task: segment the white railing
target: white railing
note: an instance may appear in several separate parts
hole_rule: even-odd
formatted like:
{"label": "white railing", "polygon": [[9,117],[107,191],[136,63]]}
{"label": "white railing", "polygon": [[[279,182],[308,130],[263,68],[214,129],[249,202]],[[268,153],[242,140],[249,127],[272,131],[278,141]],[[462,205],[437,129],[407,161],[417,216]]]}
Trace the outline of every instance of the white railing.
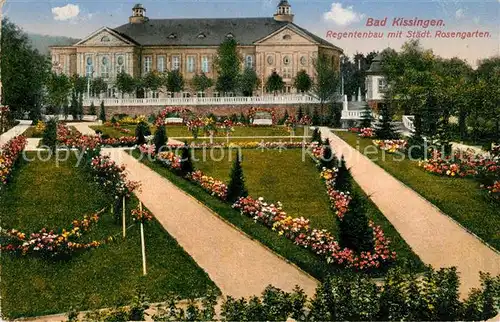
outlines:
{"label": "white railing", "polygon": [[346,110],[342,110],[342,119],[349,120],[357,120],[362,118],[363,111],[361,110],[351,110],[353,111]]}
{"label": "white railing", "polygon": [[415,131],[414,120],[414,116],[410,115],[403,115],[403,117],[402,118],[404,127],[411,131],[409,132],[413,132]]}
{"label": "white railing", "polygon": [[197,105],[239,105],[254,104],[258,105],[273,104],[290,104],[313,103],[319,103],[319,100],[309,95],[285,95],[281,96],[229,97],[209,97],[199,98],[195,97],[187,98],[146,98],[142,99],[128,98],[120,99],[110,98],[100,99],[98,98],[84,99],[84,106],[90,106],[93,102],[95,106],[99,106],[103,100],[105,106],[174,106]]}

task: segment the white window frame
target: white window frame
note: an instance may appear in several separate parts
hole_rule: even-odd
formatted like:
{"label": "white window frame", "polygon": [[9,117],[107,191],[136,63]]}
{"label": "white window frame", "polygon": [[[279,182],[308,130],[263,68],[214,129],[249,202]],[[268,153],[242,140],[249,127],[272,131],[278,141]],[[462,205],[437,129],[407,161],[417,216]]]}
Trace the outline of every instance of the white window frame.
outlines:
{"label": "white window frame", "polygon": [[[105,79],[109,79],[111,70],[111,61],[109,56],[101,56],[99,60],[100,62],[100,76]],[[103,61],[105,59],[107,60],[107,64],[104,64]]]}
{"label": "white window frame", "polygon": [[163,55],[159,55],[161,56],[157,56],[157,71],[161,73],[165,72],[166,71],[165,66],[166,57]]}
{"label": "white window frame", "polygon": [[292,77],[293,72],[292,67],[283,67],[282,70],[282,77],[285,79],[291,79]]}
{"label": "white window frame", "polygon": [[210,71],[209,57],[207,56],[202,56],[201,64],[202,63],[201,69],[203,73],[209,73]]}
{"label": "white window frame", "polygon": [[378,87],[378,91],[381,92],[385,90],[387,86],[387,82],[386,82],[385,78],[379,78],[377,82]]}
{"label": "white window frame", "polygon": [[[91,78],[93,77],[94,67],[94,61],[92,56],[86,56],[85,59],[85,73],[86,77]],[[88,62],[88,59],[90,59],[91,63],[89,66]]]}
{"label": "white window frame", "polygon": [[185,59],[187,60],[186,65],[186,72],[189,73],[194,73],[196,70],[196,56],[190,55]]}
{"label": "white window frame", "polygon": [[180,68],[180,56],[178,55],[173,55],[172,58],[172,70],[179,70]]}
{"label": "white window frame", "polygon": [[[116,71],[117,75],[121,73],[121,72],[125,72],[125,59],[124,55],[119,55],[115,57],[116,61]],[[119,62],[119,59],[122,58],[123,62],[120,66]]]}
{"label": "white window frame", "polygon": [[152,56],[144,56],[143,70],[143,74],[146,74],[152,71],[152,60],[153,62]]}

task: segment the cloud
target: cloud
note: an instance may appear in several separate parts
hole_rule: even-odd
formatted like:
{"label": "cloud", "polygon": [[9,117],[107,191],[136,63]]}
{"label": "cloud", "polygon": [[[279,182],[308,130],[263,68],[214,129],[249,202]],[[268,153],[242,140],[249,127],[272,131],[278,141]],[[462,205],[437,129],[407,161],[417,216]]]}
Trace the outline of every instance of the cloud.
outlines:
{"label": "cloud", "polygon": [[347,7],[343,8],[341,3],[332,3],[330,11],[323,14],[323,16],[326,21],[331,21],[340,26],[344,26],[348,25],[352,23],[358,22],[365,17],[365,15],[354,11],[352,6]]}
{"label": "cloud", "polygon": [[459,9],[455,12],[455,17],[458,19],[460,19],[464,17],[465,15],[465,10],[461,8]]}
{"label": "cloud", "polygon": [[55,20],[62,21],[70,20],[77,17],[80,13],[80,9],[78,5],[68,4],[66,6],[60,7],[56,7],[52,8],[52,12]]}

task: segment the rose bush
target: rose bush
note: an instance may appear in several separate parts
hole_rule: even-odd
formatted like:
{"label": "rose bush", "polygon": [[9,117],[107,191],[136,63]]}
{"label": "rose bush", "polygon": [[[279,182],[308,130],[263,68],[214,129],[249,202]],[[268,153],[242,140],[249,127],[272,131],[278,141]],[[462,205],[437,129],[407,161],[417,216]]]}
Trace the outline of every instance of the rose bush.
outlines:
{"label": "rose bush", "polygon": [[13,138],[0,148],[0,190],[3,185],[7,184],[9,177],[12,172],[13,168],[21,153],[24,149],[26,147],[27,141],[26,137],[22,136],[18,136]]}

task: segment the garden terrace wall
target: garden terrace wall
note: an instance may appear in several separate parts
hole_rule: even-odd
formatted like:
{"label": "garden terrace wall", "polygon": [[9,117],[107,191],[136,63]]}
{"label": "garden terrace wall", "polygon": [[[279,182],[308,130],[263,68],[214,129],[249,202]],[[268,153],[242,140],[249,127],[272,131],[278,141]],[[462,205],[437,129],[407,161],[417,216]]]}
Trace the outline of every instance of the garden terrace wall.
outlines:
{"label": "garden terrace wall", "polygon": [[[207,114],[212,113],[219,116],[229,116],[233,114],[238,114],[243,113],[247,115],[250,109],[254,107],[261,107],[276,109],[277,117],[281,119],[287,110],[289,114],[296,114],[300,106],[306,111],[308,109],[313,110],[314,106],[319,106],[319,104],[311,103],[302,103],[300,104],[272,104],[258,105],[254,104],[242,105],[230,105],[226,104],[222,105],[185,105],[175,106],[178,108],[183,108],[188,109],[197,114]],[[136,115],[144,115],[157,114],[166,107],[164,105],[150,106],[128,106],[124,105],[122,106],[105,106],[106,117],[110,118],[114,115],[121,114],[125,114],[133,116]],[[89,112],[87,107],[85,112]],[[98,105],[96,108],[99,109]]]}

